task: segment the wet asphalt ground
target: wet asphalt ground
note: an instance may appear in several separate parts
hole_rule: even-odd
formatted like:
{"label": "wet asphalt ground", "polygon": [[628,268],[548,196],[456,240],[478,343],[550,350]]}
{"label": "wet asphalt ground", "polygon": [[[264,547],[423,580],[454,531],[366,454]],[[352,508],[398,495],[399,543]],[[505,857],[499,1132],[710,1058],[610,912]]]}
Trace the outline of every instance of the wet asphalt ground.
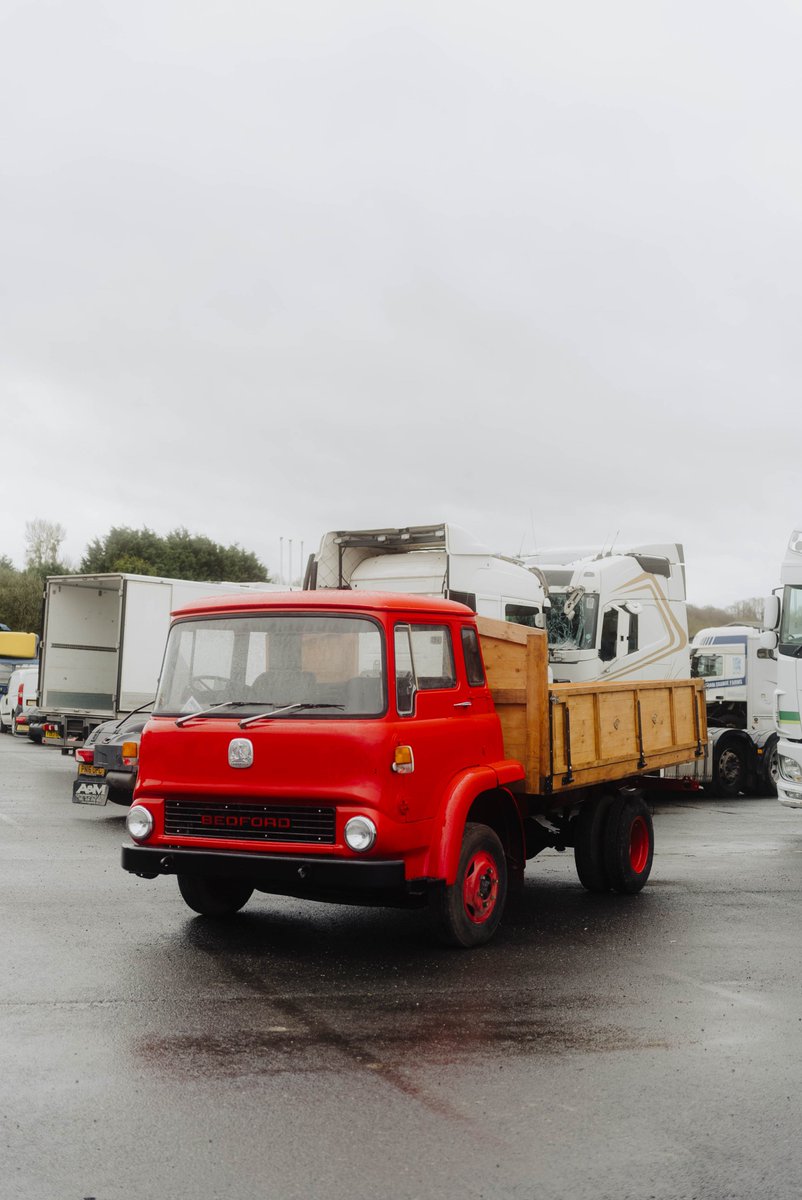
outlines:
{"label": "wet asphalt ground", "polygon": [[173,880],[140,881],[119,868],[124,809],[74,807],[69,800],[75,764],[54,750],[0,737],[0,1197],[4,1200],[213,1200],[375,1200],[506,1198],[513,1200],[746,1200],[802,1197],[802,815],[770,800],[665,799],[655,810],[656,856],[650,884],[638,897],[591,897],[578,885],[571,854],[548,853],[530,862],[525,892],[490,945],[472,953],[441,949],[431,942],[421,915],[256,897],[236,920],[211,925],[185,908]]}

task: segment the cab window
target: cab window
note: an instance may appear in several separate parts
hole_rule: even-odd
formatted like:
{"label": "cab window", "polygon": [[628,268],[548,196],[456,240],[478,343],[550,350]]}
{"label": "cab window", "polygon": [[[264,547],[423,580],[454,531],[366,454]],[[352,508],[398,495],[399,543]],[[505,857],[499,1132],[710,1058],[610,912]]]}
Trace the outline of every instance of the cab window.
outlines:
{"label": "cab window", "polygon": [[485,682],[485,677],[477,632],[474,627],[463,627],[461,635],[467,680],[470,686],[482,686]]}

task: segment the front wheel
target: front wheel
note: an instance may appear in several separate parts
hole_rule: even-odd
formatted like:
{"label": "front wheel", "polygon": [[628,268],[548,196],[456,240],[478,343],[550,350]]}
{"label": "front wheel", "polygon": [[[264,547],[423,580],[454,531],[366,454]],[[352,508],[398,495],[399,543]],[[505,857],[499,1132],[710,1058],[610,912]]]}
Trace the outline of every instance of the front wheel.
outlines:
{"label": "front wheel", "polygon": [[490,940],[500,923],[507,895],[507,870],[506,857],[501,841],[492,829],[480,824],[470,823],[466,825],[456,880],[433,896],[430,910],[434,929],[440,940],[449,945],[466,948],[478,946]]}
{"label": "front wheel", "polygon": [[777,797],[777,786],[779,774],[778,757],[778,742],[775,736],[765,747],[761,764],[760,775],[762,786],[762,791],[766,796]]}
{"label": "front wheel", "polygon": [[220,917],[230,915],[238,911],[246,904],[253,892],[253,887],[240,881],[213,877],[178,874],[177,879],[179,890],[184,900],[189,907],[201,915],[212,917]]}

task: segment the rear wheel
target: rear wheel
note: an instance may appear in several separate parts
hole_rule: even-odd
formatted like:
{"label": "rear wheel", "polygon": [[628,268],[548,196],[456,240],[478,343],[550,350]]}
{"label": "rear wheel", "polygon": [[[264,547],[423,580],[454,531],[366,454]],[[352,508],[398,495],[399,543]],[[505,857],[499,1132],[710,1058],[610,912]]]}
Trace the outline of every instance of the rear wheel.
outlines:
{"label": "rear wheel", "polygon": [[468,823],[466,827],[455,883],[446,887],[433,896],[430,908],[433,926],[439,939],[449,945],[469,948],[485,943],[493,936],[500,922],[507,895],[507,871],[506,858],[501,841],[492,829],[480,824]]}
{"label": "rear wheel", "polygon": [[733,798],[746,789],[747,775],[747,764],[743,744],[729,736],[720,740],[714,760],[714,770],[711,790],[715,796],[723,798]]}
{"label": "rear wheel", "polygon": [[652,867],[654,844],[653,821],[648,807],[640,796],[630,795],[617,797],[610,807],[605,825],[603,840],[605,868],[610,887],[615,891],[632,894],[641,890],[648,878]]}
{"label": "rear wheel", "polygon": [[177,879],[179,890],[186,904],[196,912],[204,916],[219,917],[234,914],[246,904],[253,892],[253,887],[239,881],[212,877],[178,874]]}
{"label": "rear wheel", "polygon": [[581,807],[577,816],[574,849],[575,864],[580,881],[585,888],[592,892],[604,892],[610,890],[611,884],[608,877],[604,854],[604,832],[609,811],[616,798],[611,795],[602,795],[588,801]]}

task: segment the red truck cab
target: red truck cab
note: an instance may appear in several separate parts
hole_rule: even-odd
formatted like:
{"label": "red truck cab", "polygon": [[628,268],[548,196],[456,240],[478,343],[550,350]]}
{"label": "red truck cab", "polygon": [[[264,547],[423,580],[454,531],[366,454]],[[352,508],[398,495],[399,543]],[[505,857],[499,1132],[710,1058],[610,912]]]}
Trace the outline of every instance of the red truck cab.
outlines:
{"label": "red truck cab", "polygon": [[509,879],[522,878],[527,852],[520,763],[505,759],[501,727],[486,679],[475,615],[460,603],[420,596],[341,591],[226,595],[192,603],[174,613],[154,712],[142,735],[137,789],[127,823],[134,844],[123,847],[122,866],[145,879],[175,873],[184,900],[198,913],[215,916],[238,911],[254,891],[353,903],[430,906],[439,932],[447,941],[467,947],[489,939],[501,918]]}

